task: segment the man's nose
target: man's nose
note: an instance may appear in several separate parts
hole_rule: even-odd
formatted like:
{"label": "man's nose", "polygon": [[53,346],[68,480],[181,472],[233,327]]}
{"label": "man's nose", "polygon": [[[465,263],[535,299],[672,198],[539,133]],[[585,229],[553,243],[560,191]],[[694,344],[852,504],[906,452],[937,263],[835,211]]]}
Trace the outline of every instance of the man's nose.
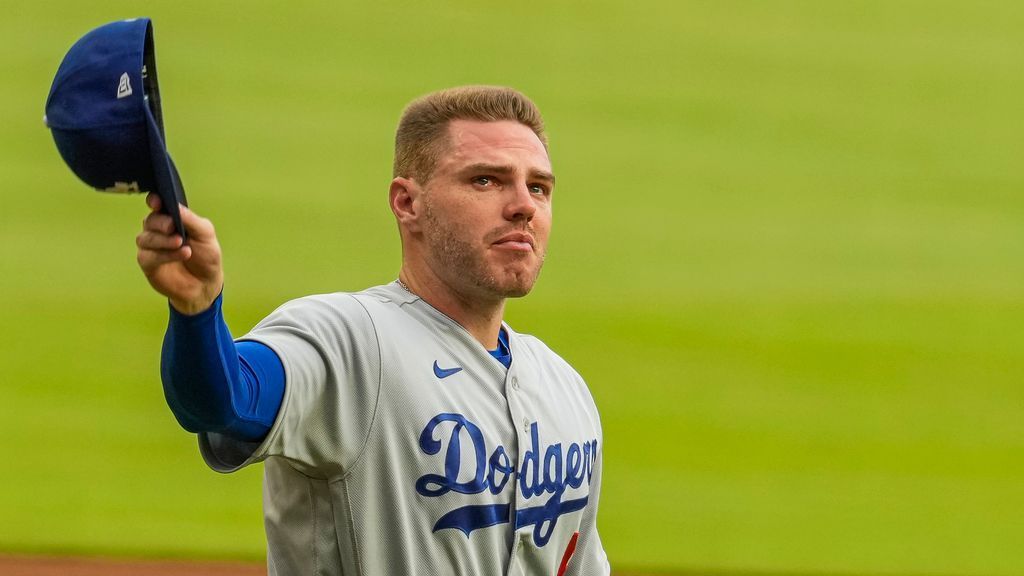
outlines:
{"label": "man's nose", "polygon": [[505,206],[504,215],[506,220],[513,221],[522,219],[528,222],[532,219],[537,209],[528,185],[524,182],[519,182],[512,188],[512,195]]}

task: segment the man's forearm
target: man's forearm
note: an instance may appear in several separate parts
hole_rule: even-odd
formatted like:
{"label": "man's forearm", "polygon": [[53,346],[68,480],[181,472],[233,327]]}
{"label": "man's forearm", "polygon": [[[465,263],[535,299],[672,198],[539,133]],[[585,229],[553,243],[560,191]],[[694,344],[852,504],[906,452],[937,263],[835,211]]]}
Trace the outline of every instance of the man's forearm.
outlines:
{"label": "man's forearm", "polygon": [[260,441],[271,428],[283,398],[285,376],[282,362],[269,347],[257,342],[234,342],[223,318],[221,294],[210,308],[194,316],[182,315],[171,306],[169,322],[162,349],[161,374],[167,402],[181,426],[192,432],[218,432],[239,440]]}

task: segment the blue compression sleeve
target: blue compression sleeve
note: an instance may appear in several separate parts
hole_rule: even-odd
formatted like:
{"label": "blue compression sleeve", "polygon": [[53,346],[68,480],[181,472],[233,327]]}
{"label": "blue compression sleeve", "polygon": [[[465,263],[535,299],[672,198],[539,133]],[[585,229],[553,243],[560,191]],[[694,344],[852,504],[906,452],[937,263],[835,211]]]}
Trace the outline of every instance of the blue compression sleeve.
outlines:
{"label": "blue compression sleeve", "polygon": [[270,348],[258,342],[245,341],[234,343],[223,317],[221,294],[208,310],[194,316],[183,315],[170,307],[170,317],[162,348],[161,373],[166,400],[181,426],[191,432],[218,432],[239,440],[259,441],[269,432],[283,399],[285,376],[282,362]]}

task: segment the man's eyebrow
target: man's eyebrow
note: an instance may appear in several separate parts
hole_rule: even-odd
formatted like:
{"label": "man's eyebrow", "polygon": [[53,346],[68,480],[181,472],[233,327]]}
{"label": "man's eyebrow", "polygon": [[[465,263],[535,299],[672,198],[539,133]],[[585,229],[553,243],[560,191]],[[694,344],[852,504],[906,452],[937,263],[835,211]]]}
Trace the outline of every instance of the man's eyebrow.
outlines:
{"label": "man's eyebrow", "polygon": [[[516,173],[515,167],[511,165],[492,164],[484,163],[477,163],[465,167],[459,172],[466,173],[473,173],[480,172],[506,175]],[[551,172],[534,169],[530,171],[530,178],[544,180],[549,182],[553,185],[555,182],[555,176]]]}
{"label": "man's eyebrow", "polygon": [[532,170],[530,174],[533,179],[538,179],[548,181],[553,187],[556,179],[553,173],[547,171],[539,170]]}

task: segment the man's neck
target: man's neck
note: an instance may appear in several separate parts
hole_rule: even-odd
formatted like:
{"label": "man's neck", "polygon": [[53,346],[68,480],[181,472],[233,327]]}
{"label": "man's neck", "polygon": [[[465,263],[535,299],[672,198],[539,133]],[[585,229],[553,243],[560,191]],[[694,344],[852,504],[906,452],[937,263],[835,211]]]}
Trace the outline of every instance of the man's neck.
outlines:
{"label": "man's neck", "polygon": [[459,293],[432,274],[418,274],[404,266],[399,275],[399,282],[404,288],[422,299],[436,309],[449,317],[460,325],[488,350],[492,350],[498,347],[498,336],[501,326],[505,303],[505,298],[480,298]]}

